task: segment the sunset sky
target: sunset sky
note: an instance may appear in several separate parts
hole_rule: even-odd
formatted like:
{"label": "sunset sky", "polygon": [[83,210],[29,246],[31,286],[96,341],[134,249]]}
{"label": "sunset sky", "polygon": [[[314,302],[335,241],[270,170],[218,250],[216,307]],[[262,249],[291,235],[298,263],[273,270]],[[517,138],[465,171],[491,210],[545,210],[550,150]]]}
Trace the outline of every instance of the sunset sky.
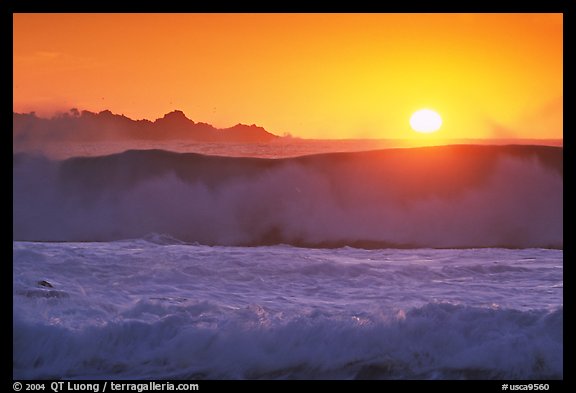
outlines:
{"label": "sunset sky", "polygon": [[259,125],[278,135],[286,133],[305,138],[409,138],[415,136],[409,125],[410,114],[421,108],[433,108],[443,117],[443,127],[435,134],[443,138],[562,138],[563,55],[562,14],[525,14],[14,14],[14,111],[48,116],[72,108],[97,112],[107,109],[134,119],[156,119],[175,109],[181,110],[194,121],[210,123],[221,128],[239,123]]}

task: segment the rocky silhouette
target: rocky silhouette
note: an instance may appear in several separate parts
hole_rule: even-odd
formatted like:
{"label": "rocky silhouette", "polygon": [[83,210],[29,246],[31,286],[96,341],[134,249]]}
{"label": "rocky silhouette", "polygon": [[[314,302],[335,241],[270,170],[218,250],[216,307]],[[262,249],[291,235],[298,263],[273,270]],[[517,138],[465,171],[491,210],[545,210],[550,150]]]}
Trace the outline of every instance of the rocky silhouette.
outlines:
{"label": "rocky silhouette", "polygon": [[25,143],[30,140],[61,141],[98,141],[103,140],[112,141],[135,140],[163,140],[182,139],[201,142],[223,142],[256,143],[268,142],[279,137],[258,126],[239,124],[229,128],[219,129],[207,123],[195,122],[187,117],[182,111],[175,110],[154,121],[144,120],[134,120],[122,115],[114,114],[108,110],[97,113],[73,108],[68,112],[47,119],[38,117],[34,112],[25,114],[13,113],[13,137],[15,142]]}

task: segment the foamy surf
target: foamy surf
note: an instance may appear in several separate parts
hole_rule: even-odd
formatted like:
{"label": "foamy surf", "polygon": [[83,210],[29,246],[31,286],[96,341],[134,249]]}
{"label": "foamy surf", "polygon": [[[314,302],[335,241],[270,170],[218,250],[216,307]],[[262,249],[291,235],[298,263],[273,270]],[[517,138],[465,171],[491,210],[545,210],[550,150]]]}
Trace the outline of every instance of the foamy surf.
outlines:
{"label": "foamy surf", "polygon": [[125,379],[563,379],[562,251],[541,249],[396,250],[308,249],[285,246],[261,247],[215,247],[174,244],[161,236],[141,240],[95,243],[14,243],[14,334],[13,375],[15,379]]}

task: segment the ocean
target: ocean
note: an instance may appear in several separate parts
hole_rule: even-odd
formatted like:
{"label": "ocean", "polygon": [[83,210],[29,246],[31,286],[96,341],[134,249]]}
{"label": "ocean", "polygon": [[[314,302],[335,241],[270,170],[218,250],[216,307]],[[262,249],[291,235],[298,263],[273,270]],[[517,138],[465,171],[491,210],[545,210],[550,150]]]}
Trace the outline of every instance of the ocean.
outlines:
{"label": "ocean", "polygon": [[20,379],[479,379],[526,380],[563,379],[563,148],[551,146],[517,145],[485,146],[469,144],[431,147],[360,149],[306,149],[273,154],[261,146],[229,154],[167,149],[100,150],[95,154],[67,154],[58,157],[19,152],[13,158],[13,378]]}

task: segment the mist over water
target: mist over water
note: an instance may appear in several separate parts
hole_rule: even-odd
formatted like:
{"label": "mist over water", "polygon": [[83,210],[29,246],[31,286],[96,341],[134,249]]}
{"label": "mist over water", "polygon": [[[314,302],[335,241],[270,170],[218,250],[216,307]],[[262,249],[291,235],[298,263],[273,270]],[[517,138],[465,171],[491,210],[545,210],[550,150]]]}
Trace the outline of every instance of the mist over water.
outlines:
{"label": "mist over water", "polygon": [[481,145],[540,145],[558,147],[563,147],[563,139],[458,139],[446,140],[441,143],[434,143],[434,140],[414,138],[410,139],[342,139],[338,140],[322,139],[306,139],[287,137],[279,138],[265,143],[201,142],[182,139],[158,140],[142,140],[70,141],[62,142],[32,138],[23,143],[14,136],[13,150],[14,154],[23,153],[32,153],[45,156],[55,160],[60,160],[80,156],[93,157],[120,153],[130,149],[139,150],[146,150],[157,149],[181,153],[196,153],[208,155],[235,157],[286,158],[317,154],[344,152],[356,152],[398,148],[408,148],[452,144]]}
{"label": "mist over water", "polygon": [[281,159],[268,159],[221,157],[155,150],[126,152],[107,156],[79,158],[56,161],[37,156],[18,154],[14,156],[14,239],[38,241],[107,241],[142,237],[152,233],[164,234],[186,242],[214,245],[255,245],[286,244],[315,247],[357,246],[364,247],[425,247],[448,248],[483,247],[540,247],[563,248],[563,188],[562,149],[542,146],[446,146],[349,153],[336,153]]}

